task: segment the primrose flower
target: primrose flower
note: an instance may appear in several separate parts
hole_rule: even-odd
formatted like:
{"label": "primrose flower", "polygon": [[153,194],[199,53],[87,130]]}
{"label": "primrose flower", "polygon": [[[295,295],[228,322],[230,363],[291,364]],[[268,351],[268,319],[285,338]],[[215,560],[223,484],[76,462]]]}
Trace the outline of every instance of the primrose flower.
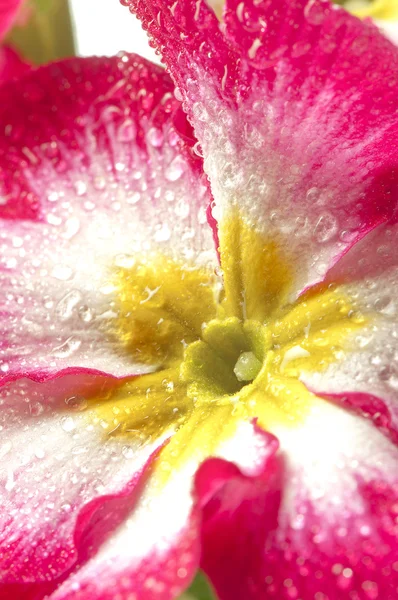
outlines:
{"label": "primrose flower", "polygon": [[397,240],[398,158],[398,50],[370,24],[323,0],[228,0],[221,25],[204,1],[189,0],[123,0],[138,14],[160,51],[177,87],[163,70],[136,56],[69,60],[44,67],[0,88],[0,199],[1,432],[0,597],[6,600],[172,600],[188,586],[199,566],[207,573],[221,600],[395,600],[398,592],[397,502],[398,498]]}

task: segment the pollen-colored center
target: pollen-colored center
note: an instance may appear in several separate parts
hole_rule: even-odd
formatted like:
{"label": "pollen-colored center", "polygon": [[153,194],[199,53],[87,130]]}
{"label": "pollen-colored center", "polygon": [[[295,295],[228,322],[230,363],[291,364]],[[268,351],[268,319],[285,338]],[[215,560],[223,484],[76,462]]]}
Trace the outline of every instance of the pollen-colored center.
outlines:
{"label": "pollen-colored center", "polygon": [[220,249],[223,283],[209,270],[186,265],[159,255],[148,256],[129,268],[120,269],[115,276],[118,315],[117,324],[111,333],[136,363],[144,365],[153,372],[135,378],[118,387],[105,402],[97,402],[96,412],[108,433],[146,440],[175,433],[167,448],[167,465],[184,458],[188,447],[198,452],[211,453],[219,442],[220,436],[231,435],[238,421],[257,419],[258,424],[271,432],[280,426],[294,426],[302,421],[317,398],[300,382],[303,373],[325,370],[331,363],[342,359],[352,343],[353,333],[365,324],[365,317],[357,311],[353,301],[337,286],[312,288],[292,303],[289,299],[294,273],[293,265],[284,257],[275,241],[266,240],[235,215],[220,230]]}

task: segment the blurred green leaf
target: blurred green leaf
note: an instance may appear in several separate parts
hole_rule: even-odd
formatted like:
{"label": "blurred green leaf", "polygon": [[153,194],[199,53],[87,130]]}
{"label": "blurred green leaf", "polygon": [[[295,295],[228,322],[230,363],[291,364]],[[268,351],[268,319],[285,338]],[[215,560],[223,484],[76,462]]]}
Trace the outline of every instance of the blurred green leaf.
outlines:
{"label": "blurred green leaf", "polygon": [[178,600],[218,600],[207,578],[202,571],[198,571],[197,575],[191,585],[188,589]]}
{"label": "blurred green leaf", "polygon": [[27,17],[26,19],[21,19],[21,23],[16,25],[8,37],[8,41],[12,43],[20,52],[26,60],[38,64],[74,55],[74,49],[73,34],[68,4],[68,0],[30,0],[24,7]]}

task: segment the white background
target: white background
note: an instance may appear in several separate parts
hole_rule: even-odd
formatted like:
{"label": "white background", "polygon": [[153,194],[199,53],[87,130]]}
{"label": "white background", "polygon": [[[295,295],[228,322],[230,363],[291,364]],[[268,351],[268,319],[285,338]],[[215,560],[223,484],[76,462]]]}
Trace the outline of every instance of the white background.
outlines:
{"label": "white background", "polygon": [[118,0],[70,0],[71,11],[74,24],[77,49],[78,54],[83,56],[96,55],[113,55],[122,50],[136,53],[156,62],[160,62],[158,58],[148,44],[148,39],[136,18],[129,12],[128,8],[119,4]]}

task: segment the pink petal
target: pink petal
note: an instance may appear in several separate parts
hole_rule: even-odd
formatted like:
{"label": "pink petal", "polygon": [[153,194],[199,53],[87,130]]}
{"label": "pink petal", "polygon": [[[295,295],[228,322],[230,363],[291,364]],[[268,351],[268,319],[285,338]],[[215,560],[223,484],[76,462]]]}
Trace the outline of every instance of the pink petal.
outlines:
{"label": "pink petal", "polygon": [[[37,589],[39,599],[47,592],[53,600],[115,600],[173,600],[190,582],[199,563],[201,508],[230,476],[256,477],[263,472],[277,449],[277,440],[248,424],[242,424],[233,441],[224,442],[218,450],[220,456],[205,483],[197,482],[198,498],[191,496],[197,464],[187,465],[173,471],[166,484],[160,485],[153,459],[165,439],[139,446],[127,438],[104,435],[101,423],[90,422],[89,411],[80,410],[77,400],[90,396],[103,381],[93,378],[64,378],[40,385],[27,381],[2,386],[2,442],[0,449],[6,458],[2,484],[2,503],[9,508],[0,520],[0,567],[1,577],[0,597],[5,600],[17,599],[21,587],[33,596]],[[72,403],[68,398],[72,392],[80,395]],[[237,466],[226,464],[224,460],[233,460]],[[74,412],[62,409],[74,405]]]}
{"label": "pink petal", "polygon": [[262,476],[244,481],[237,476],[218,489],[204,507],[202,531],[202,565],[214,584],[220,599],[271,600],[315,600],[394,600],[398,590],[398,533],[396,527],[398,449],[367,421],[324,402],[316,408],[300,431],[281,431],[279,436],[282,465],[276,463]]}
{"label": "pink petal", "polygon": [[14,21],[17,14],[19,8],[23,1],[24,0],[0,0],[0,39],[5,35],[12,25]]}
{"label": "pink petal", "polygon": [[0,230],[0,331],[0,367],[5,380],[28,376],[40,381],[61,371],[74,372],[82,368],[122,376],[140,371],[126,352],[103,332],[112,317],[113,294],[109,284],[111,270],[130,263],[138,253],[152,248],[172,255],[216,262],[215,252],[201,253],[202,248],[212,248],[212,238],[207,226],[205,213],[210,197],[200,158],[193,150],[195,142],[179,103],[173,96],[173,84],[163,70],[138,57],[123,55],[115,58],[74,59],[47,66],[1,88],[0,93]]}
{"label": "pink petal", "polygon": [[10,47],[5,46],[0,48],[0,84],[8,80],[21,76],[31,69],[30,65],[23,61],[17,53]]}
{"label": "pink petal", "polygon": [[104,434],[101,424],[90,419],[90,412],[85,410],[89,398],[110,382],[93,376],[79,379],[69,376],[41,385],[24,380],[4,386],[1,391],[1,420],[2,438],[0,448],[2,467],[0,471],[2,506],[8,507],[0,517],[0,598],[14,598],[10,591],[18,592],[17,583],[32,587],[32,594],[54,587],[54,583],[77,563],[87,559],[121,522],[127,511],[131,511],[148,473],[148,469],[161,445],[161,440],[136,448],[129,441]]}
{"label": "pink petal", "polygon": [[[247,480],[268,471],[268,465],[277,449],[276,439],[250,426],[242,428],[234,442],[239,446],[230,445],[220,451],[224,459],[211,459],[199,471],[195,480],[196,498],[192,497],[195,469],[192,473],[176,471],[159,496],[153,482],[149,481],[134,511],[114,534],[111,539],[100,548],[97,554],[78,571],[70,576],[51,597],[51,600],[112,600],[117,596],[121,600],[174,600],[188,584],[198,566],[200,551],[200,538],[199,531],[202,508],[225,482],[238,476]],[[225,460],[235,460],[236,466]],[[246,446],[238,445],[244,441]]]}
{"label": "pink petal", "polygon": [[266,235],[278,238],[297,269],[296,291],[321,279],[334,262],[368,231],[391,217],[395,209],[398,190],[395,171],[398,160],[396,111],[398,106],[398,85],[395,73],[398,67],[398,50],[378,32],[374,25],[362,22],[324,0],[267,0],[263,2],[231,0],[227,3],[221,26],[204,1],[184,0],[126,0],[153,38],[175,80],[205,157],[205,169],[210,179],[218,219],[236,205]]}

